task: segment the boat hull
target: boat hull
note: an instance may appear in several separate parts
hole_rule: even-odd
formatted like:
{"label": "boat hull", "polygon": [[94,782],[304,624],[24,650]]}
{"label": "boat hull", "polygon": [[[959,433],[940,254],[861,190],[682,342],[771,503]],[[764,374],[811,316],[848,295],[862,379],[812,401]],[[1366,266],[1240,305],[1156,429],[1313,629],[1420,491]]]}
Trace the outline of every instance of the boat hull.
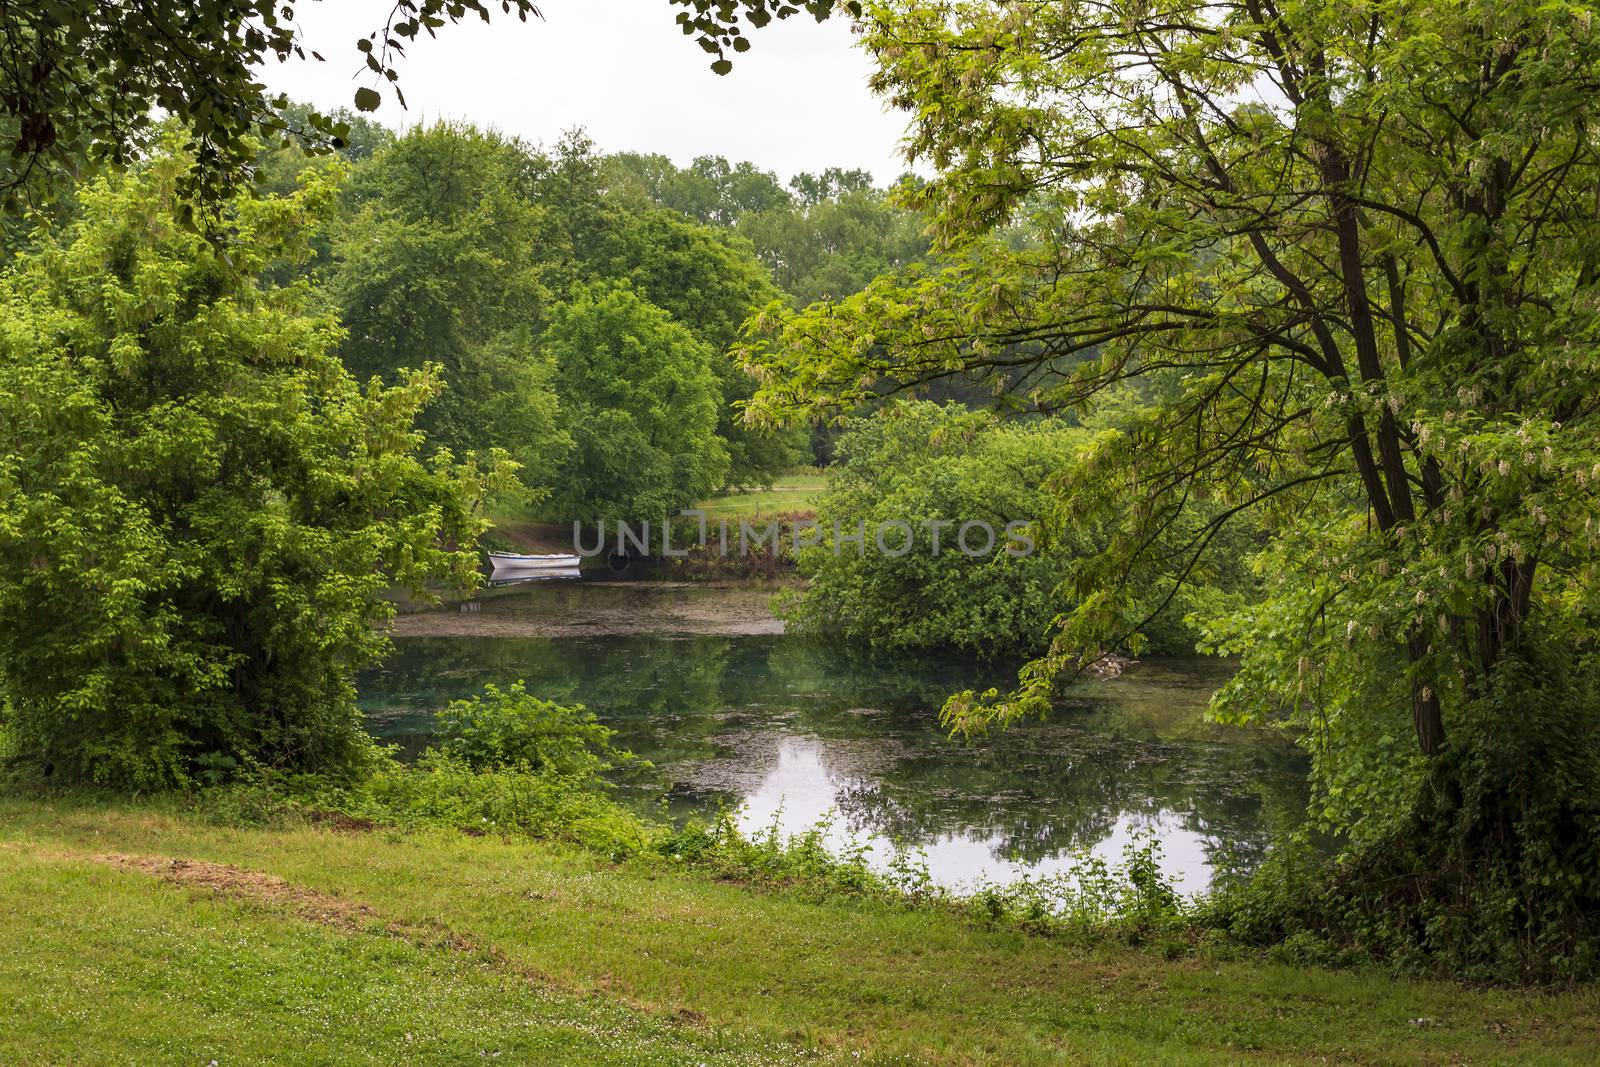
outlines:
{"label": "boat hull", "polygon": [[492,568],[496,572],[567,571],[576,569],[580,563],[580,556],[568,554],[530,555],[491,552],[487,555]]}

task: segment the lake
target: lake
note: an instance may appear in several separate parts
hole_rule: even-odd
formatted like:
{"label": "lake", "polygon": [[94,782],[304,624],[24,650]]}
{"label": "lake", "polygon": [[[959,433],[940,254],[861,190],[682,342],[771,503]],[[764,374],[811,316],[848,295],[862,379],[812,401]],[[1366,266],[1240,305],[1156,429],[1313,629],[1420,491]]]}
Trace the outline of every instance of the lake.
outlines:
{"label": "lake", "polygon": [[[584,703],[655,769],[622,783],[623,796],[644,809],[679,819],[733,809],[747,832],[778,824],[785,834],[803,830],[832,815],[831,841],[862,843],[875,863],[887,862],[894,841],[924,851],[932,878],[952,888],[1066,871],[1083,850],[1114,862],[1136,836],[1160,839],[1165,869],[1186,893],[1204,889],[1219,864],[1254,865],[1274,835],[1300,821],[1306,801],[1304,757],[1277,732],[1214,726],[1201,718],[1207,698],[1232,670],[1226,661],[1158,658],[1136,663],[1117,679],[1081,681],[1061,701],[1056,715],[971,742],[947,738],[936,722],[940,703],[953,690],[1008,684],[1015,665],[997,666],[950,656],[854,654],[776,631],[764,607],[752,612],[749,592],[652,583],[646,587],[551,583],[496,593],[467,612],[439,612],[402,619],[394,656],[359,679],[361,704],[375,733],[413,753],[425,745],[434,710],[483,686],[524,679],[530,692],[562,703]],[[704,629],[692,620],[707,620],[715,632],[633,632],[653,626]],[[574,618],[600,629],[592,636]]]}

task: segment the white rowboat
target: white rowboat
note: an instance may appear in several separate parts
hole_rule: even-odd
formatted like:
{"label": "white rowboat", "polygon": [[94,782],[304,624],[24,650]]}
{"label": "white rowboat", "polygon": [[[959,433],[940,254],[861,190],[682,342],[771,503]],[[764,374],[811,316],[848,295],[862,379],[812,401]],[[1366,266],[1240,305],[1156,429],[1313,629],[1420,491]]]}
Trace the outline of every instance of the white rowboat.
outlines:
{"label": "white rowboat", "polygon": [[521,554],[491,551],[487,554],[494,572],[520,572],[576,569],[581,561],[577,554]]}

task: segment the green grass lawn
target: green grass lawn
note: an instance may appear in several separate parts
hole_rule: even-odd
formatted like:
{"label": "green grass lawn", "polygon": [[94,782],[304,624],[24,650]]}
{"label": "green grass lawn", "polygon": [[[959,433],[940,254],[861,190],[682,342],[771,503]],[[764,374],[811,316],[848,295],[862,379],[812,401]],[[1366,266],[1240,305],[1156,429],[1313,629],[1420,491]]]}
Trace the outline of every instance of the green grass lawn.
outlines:
{"label": "green grass lawn", "polygon": [[[826,487],[826,475],[814,469],[804,469],[779,477],[770,488],[730,491],[695,505],[706,512],[708,521],[751,519],[799,512],[808,513],[814,510],[816,499]],[[570,523],[555,523],[526,506],[501,502],[491,508],[488,515],[493,527],[492,546],[532,552],[572,552],[572,528]]]}
{"label": "green grass lawn", "polygon": [[[1217,1063],[1258,1062],[1591,1063],[1600,1058],[1600,991],[1522,992],[1395,979],[1379,972],[1334,972],[1202,955],[1175,960],[1118,945],[1084,949],[869,900],[811,902],[642,864],[618,864],[546,845],[454,834],[231,829],[149,806],[0,799],[0,1004],[0,1063],[453,1063],[487,1056],[514,1063],[727,1064],[805,1059],[857,1063]],[[239,886],[182,880],[154,862],[136,870],[106,862],[106,853],[234,864]],[[257,891],[243,871],[273,876],[270,892]]]}
{"label": "green grass lawn", "polygon": [[116,870],[79,856],[45,855],[0,845],[0,896],[8,921],[0,958],[0,989],[8,1022],[0,1033],[0,1062],[97,1064],[230,1063],[457,1064],[486,1057],[517,1063],[618,1065],[787,1062],[794,1057],[787,1048],[768,1054],[749,1038],[724,1039],[713,1028],[688,1026],[629,1009],[613,999],[574,994],[508,968],[492,957],[390,935],[376,922],[371,930],[341,930],[213,892],[185,890],[143,873]]}
{"label": "green grass lawn", "polygon": [[816,500],[826,486],[825,476],[817,470],[807,470],[783,475],[770,488],[733,491],[699,503],[697,507],[706,511],[709,521],[724,518],[731,519],[810,511],[814,509]]}

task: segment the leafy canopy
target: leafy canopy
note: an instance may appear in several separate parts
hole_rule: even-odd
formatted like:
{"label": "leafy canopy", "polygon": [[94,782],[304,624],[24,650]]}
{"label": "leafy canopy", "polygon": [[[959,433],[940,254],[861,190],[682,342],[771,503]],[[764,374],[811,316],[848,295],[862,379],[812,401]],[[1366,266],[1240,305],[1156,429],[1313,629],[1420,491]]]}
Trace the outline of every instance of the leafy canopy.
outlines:
{"label": "leafy canopy", "polygon": [[418,421],[431,444],[461,454],[503,447],[521,463],[528,490],[541,495],[548,490],[548,472],[571,448],[553,388],[553,370],[536,345],[541,318],[551,298],[546,279],[553,269],[544,252],[552,227],[548,211],[528,198],[532,159],[523,145],[471,127],[442,124],[413,130],[357,167],[344,196],[346,211],[333,226],[327,284],[348,333],[340,351],[347,368],[360,379],[376,376],[393,382],[425,361],[440,365],[449,387]]}
{"label": "leafy canopy", "polygon": [[570,449],[572,413],[561,410],[542,339],[550,309],[594,281],[625,281],[709,346],[720,389],[717,431],[730,455],[724,478],[739,485],[768,482],[795,462],[804,445],[803,433],[767,430],[742,423],[733,404],[751,395],[755,382],[725,354],[746,316],[779,295],[747,245],[730,234],[607,188],[609,164],[580,133],[567,136],[548,153],[466,124],[442,124],[413,130],[356,165],[331,232],[322,272],[351,332],[341,352],[355,374],[389,378],[427,359],[441,364],[450,388],[421,421],[432,443],[460,452],[502,445],[523,465],[524,480],[540,508]]}
{"label": "leafy canopy", "polygon": [[[1600,231],[1592,192],[1600,173],[1593,131],[1600,39],[1582,6],[1488,3],[1330,5],[895,2],[868,5],[866,43],[881,64],[874,84],[915,116],[910,146],[943,171],[916,195],[952,260],[938,273],[883,279],[852,299],[775,321],[749,353],[767,383],[758,407],[770,415],[855,403],[890,385],[1082,361],[1071,377],[1039,387],[1031,399],[1050,408],[1080,405],[1133,376],[1173,374],[1183,387],[1126,432],[1111,436],[1063,487],[1083,508],[1114,515],[1120,527],[1089,597],[1061,630],[1055,667],[1139,628],[1118,576],[1137,569],[1180,581],[1217,526],[1256,507],[1274,514],[1287,555],[1281,618],[1249,645],[1245,683],[1294,705],[1310,679],[1279,670],[1290,632],[1374,661],[1399,648],[1420,749],[1437,753],[1445,737],[1443,704],[1472,698],[1536,610],[1569,615],[1593,577],[1596,488],[1596,283],[1600,278]],[[974,239],[1030,210],[1049,239],[1019,248]],[[1215,522],[1191,531],[1173,519],[1198,498],[1220,503]],[[1308,658],[1336,689],[1343,655]]]}

